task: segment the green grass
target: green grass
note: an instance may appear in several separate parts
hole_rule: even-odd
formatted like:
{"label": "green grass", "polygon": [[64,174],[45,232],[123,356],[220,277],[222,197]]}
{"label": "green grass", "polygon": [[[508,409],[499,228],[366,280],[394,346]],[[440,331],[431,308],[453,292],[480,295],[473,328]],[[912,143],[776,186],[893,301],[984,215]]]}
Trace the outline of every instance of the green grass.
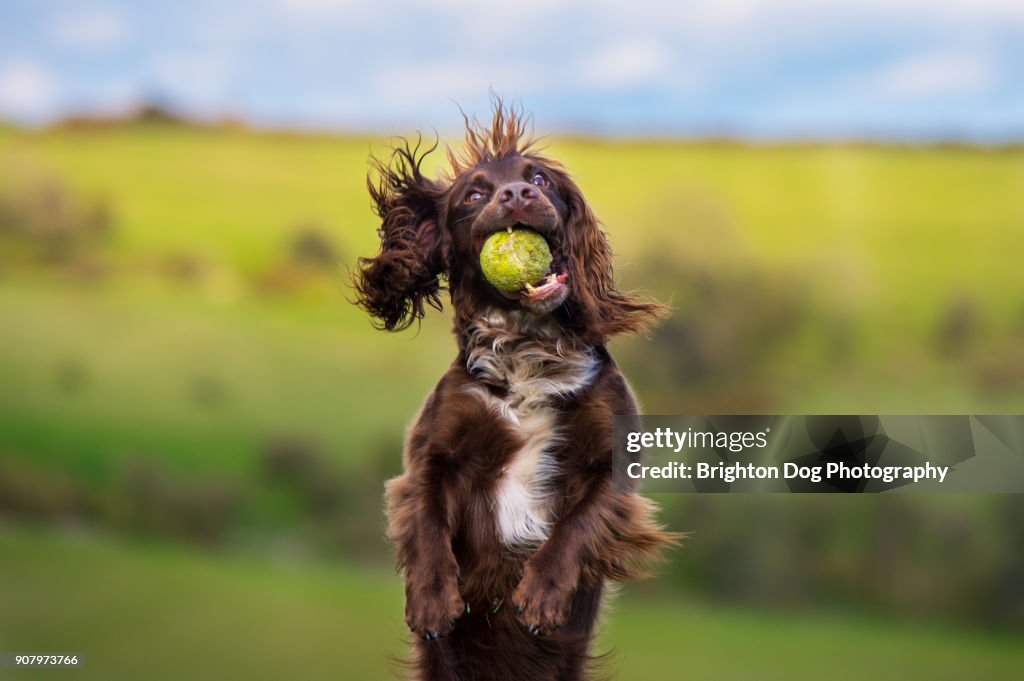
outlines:
{"label": "green grass", "polygon": [[[388,657],[401,652],[404,633],[400,585],[392,578],[340,569],[273,567],[262,561],[196,555],[167,548],[123,545],[90,538],[56,539],[43,533],[0,531],[3,616],[0,620],[0,650],[85,652],[88,666],[74,674],[80,679],[275,679],[295,677],[309,679],[388,679]],[[12,678],[36,678],[38,670]]]}
{"label": "green grass", "polygon": [[794,681],[802,679],[857,680],[868,678],[887,681],[981,678],[1007,681],[1018,678],[1024,659],[1018,639],[924,626],[917,627],[891,622],[825,614],[795,615],[744,612],[702,605],[627,603],[611,618],[610,639],[619,654],[622,678],[655,681],[685,678]]}
{"label": "green grass", "polygon": [[[824,286],[849,288],[899,314],[915,313],[919,322],[952,290],[985,294],[1001,313],[1021,301],[994,293],[1011,288],[1018,279],[1015,262],[1005,254],[1024,245],[1024,151],[841,145],[756,147],[690,143],[629,143],[554,139],[547,151],[570,165],[623,255],[624,266],[652,248],[686,257],[729,259],[739,250],[783,267],[817,267]],[[350,258],[374,251],[374,222],[364,184],[368,153],[385,151],[386,139],[280,135],[136,126],[103,132],[69,131],[0,135],[0,177],[19,178],[50,174],[66,179],[78,191],[111,200],[118,220],[117,249],[126,256],[156,255],[177,250],[202,253],[231,266],[258,268],[274,256],[287,230],[304,219],[323,219]],[[434,170],[442,157],[438,152],[426,166]]]}
{"label": "green grass", "polygon": [[[404,653],[401,586],[397,577],[338,567],[281,564],[212,555],[198,555],[159,546],[125,544],[98,537],[70,537],[0,527],[0,650],[84,652],[88,666],[74,673],[76,679],[359,679],[363,681],[392,678],[390,659]],[[935,680],[973,678],[995,681],[1017,679],[1024,664],[1024,648],[1008,636],[844,617],[749,613],[703,605],[652,603],[627,595],[615,603],[600,650],[613,649],[612,665],[622,679],[667,680],[682,678],[812,680],[823,679]],[[4,678],[37,678],[39,671],[10,674]]]}
{"label": "green grass", "polygon": [[369,140],[320,137],[299,137],[206,132],[193,129],[142,127],[100,132],[56,132],[0,137],[0,170],[18,178],[55,175],[86,196],[105,198],[114,205],[118,228],[115,246],[120,255],[134,257],[159,256],[169,252],[195,253],[245,270],[264,265],[280,249],[287,231],[303,220],[320,219],[335,227],[334,234],[348,253],[362,252],[373,238],[373,226],[364,181]]}
{"label": "green grass", "polygon": [[[167,291],[138,291],[125,286],[100,295],[58,287],[11,284],[0,286],[0,319],[5,320],[0,352],[0,448],[99,474],[125,456],[147,456],[171,460],[184,468],[240,471],[250,464],[253,455],[271,436],[294,435],[315,439],[343,462],[365,462],[368,450],[389,440],[397,448],[402,426],[449,360],[428,354],[429,346],[406,337],[380,338],[351,329],[368,324],[340,300],[320,306],[300,303],[219,305]],[[86,376],[78,391],[62,390],[57,377],[61,362],[78,361]],[[209,376],[223,386],[223,397],[211,405],[192,398],[193,383]]]}
{"label": "green grass", "polygon": [[[420,334],[380,335],[344,298],[344,275],[323,281],[313,295],[275,297],[257,293],[250,281],[283,259],[288,236],[303,221],[320,221],[338,244],[345,264],[376,250],[375,227],[363,181],[370,150],[382,151],[386,140],[136,126],[103,131],[3,132],[0,136],[0,190],[13,191],[42,177],[56,177],[83,196],[108,199],[115,215],[112,281],[92,288],[12,273],[0,280],[0,449],[100,476],[124,456],[154,456],[191,469],[242,470],[268,436],[291,432],[322,442],[340,461],[362,462],[372,448],[397,441],[403,425],[454,354],[445,316],[433,314]],[[625,283],[646,286],[662,299],[686,300],[671,273],[643,270],[652,252],[687,265],[701,261],[728,271],[754,266],[796,276],[790,285],[806,289],[821,308],[849,321],[854,354],[840,363],[829,357],[818,332],[794,337],[766,375],[751,378],[783,387],[778,411],[1015,411],[1024,406],[1019,390],[983,396],[960,373],[921,354],[943,310],[960,295],[978,301],[982,343],[1020,332],[1024,310],[1016,254],[1024,247],[1024,156],[1020,149],[999,150],[846,146],[749,147],[724,145],[555,139],[549,151],[569,164],[610,232]],[[156,265],[172,254],[195,255],[212,265],[214,275],[201,285],[173,286],[159,279]],[[73,395],[59,390],[55,375],[69,361],[83,366],[89,381]],[[190,397],[191,385],[213,379],[224,391],[219,404],[203,406]],[[623,342],[627,370],[645,359],[641,340]],[[653,398],[655,408],[672,412],[686,385]]]}

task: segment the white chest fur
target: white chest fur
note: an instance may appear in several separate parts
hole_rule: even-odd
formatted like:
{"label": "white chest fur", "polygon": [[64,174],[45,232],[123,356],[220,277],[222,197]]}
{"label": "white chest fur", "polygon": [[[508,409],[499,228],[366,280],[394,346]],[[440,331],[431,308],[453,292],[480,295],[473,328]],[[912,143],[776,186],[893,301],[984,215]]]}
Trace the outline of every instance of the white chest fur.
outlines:
{"label": "white chest fur", "polygon": [[577,393],[592,383],[598,369],[598,362],[591,347],[572,344],[565,340],[556,327],[503,313],[490,313],[472,326],[467,354],[467,369],[476,380],[504,388],[504,397],[499,397],[482,386],[470,386],[471,390],[487,402],[499,417],[507,421],[521,436],[523,444],[507,463],[494,489],[491,504],[498,533],[507,546],[533,546],[543,542],[548,536],[552,522],[552,483],[559,472],[552,451],[563,442],[564,435],[553,400]]}

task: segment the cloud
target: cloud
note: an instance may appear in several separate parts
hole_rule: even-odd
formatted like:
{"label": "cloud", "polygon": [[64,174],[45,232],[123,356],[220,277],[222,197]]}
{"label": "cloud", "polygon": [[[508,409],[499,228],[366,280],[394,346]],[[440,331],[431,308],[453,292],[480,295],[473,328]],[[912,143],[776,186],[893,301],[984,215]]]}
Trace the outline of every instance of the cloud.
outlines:
{"label": "cloud", "polygon": [[15,60],[0,64],[0,113],[18,120],[29,122],[36,121],[49,115],[57,104],[58,96],[58,86],[56,77],[44,66],[36,62],[28,60]]}
{"label": "cloud", "polygon": [[283,9],[293,11],[297,13],[329,13],[346,12],[360,4],[352,0],[276,0],[276,4]]}
{"label": "cloud", "polygon": [[588,85],[599,88],[617,88],[646,82],[664,73],[670,62],[668,53],[660,44],[650,40],[635,39],[618,43],[598,50],[590,54],[581,66],[581,78]]}
{"label": "cloud", "polygon": [[374,75],[377,93],[381,100],[414,102],[420,98],[436,96],[441,93],[448,97],[478,96],[491,88],[499,92],[520,95],[538,92],[548,84],[547,71],[535,65],[505,62],[485,63],[464,59],[447,59],[414,64],[404,64],[385,67]]}
{"label": "cloud", "polygon": [[49,30],[50,35],[57,44],[70,48],[88,51],[104,51],[121,44],[128,35],[126,23],[120,14],[108,9],[95,9],[89,11],[67,14],[60,14],[55,16]]}
{"label": "cloud", "polygon": [[365,14],[364,5],[356,0],[273,0],[272,7],[287,20],[302,22],[315,21],[335,21],[351,19]]}
{"label": "cloud", "polygon": [[[909,4],[925,16],[935,16],[951,22],[974,24],[983,24],[991,26],[1024,25],[1024,4],[1017,0],[947,0],[943,2],[934,2],[930,0],[912,0]],[[873,0],[881,5],[885,6],[885,0]],[[900,3],[896,3],[896,7],[900,7]]]}
{"label": "cloud", "polygon": [[986,91],[996,83],[997,77],[995,66],[991,60],[983,55],[968,53],[935,53],[915,56],[885,67],[866,79],[863,87],[870,93],[897,99],[971,95]]}

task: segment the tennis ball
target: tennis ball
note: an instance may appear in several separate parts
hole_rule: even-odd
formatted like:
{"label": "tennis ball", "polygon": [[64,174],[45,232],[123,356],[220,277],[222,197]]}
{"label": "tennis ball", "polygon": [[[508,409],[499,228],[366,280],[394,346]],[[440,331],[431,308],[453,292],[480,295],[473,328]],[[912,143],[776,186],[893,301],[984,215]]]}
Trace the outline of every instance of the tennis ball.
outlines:
{"label": "tennis ball", "polygon": [[489,282],[500,290],[510,292],[522,290],[529,284],[534,284],[544,277],[552,261],[552,257],[548,244],[542,236],[531,230],[510,228],[505,231],[495,233],[488,238],[481,251],[480,262],[483,273]]}

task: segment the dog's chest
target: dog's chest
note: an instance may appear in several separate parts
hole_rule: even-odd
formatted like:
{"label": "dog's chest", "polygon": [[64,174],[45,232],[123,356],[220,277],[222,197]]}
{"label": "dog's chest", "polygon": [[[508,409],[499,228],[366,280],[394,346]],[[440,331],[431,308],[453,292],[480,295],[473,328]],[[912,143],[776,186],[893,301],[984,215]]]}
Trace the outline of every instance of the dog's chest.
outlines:
{"label": "dog's chest", "polygon": [[558,465],[553,453],[564,441],[565,434],[557,402],[580,392],[592,383],[599,366],[591,348],[568,345],[556,336],[541,332],[524,333],[507,319],[489,317],[477,330],[467,358],[467,368],[476,380],[504,389],[496,392],[475,385],[474,390],[489,403],[497,417],[505,421],[521,439],[522,444],[506,462],[494,486],[490,503],[499,536],[507,546],[534,546],[543,542],[549,534],[552,521],[553,486],[558,474]]}

